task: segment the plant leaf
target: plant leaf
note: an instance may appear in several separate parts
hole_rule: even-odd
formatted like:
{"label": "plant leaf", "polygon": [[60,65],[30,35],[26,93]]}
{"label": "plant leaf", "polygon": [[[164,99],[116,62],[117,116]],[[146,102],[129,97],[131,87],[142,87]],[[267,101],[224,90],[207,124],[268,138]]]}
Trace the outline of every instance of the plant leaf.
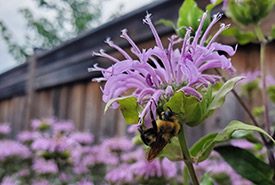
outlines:
{"label": "plant leaf", "polygon": [[192,146],[191,151],[190,151],[192,155],[196,160],[197,163],[203,161],[208,158],[208,157],[212,151],[216,143],[222,142],[228,140],[232,135],[235,131],[240,130],[256,131],[262,133],[275,143],[275,140],[262,129],[258,127],[251,125],[245,124],[239,121],[233,121],[229,123],[229,125],[222,130],[215,136],[216,132],[205,136]]}
{"label": "plant leaf", "polygon": [[175,31],[176,30],[176,26],[175,25],[171,20],[161,19],[157,21],[156,24],[163,24],[168,27],[172,27]]}
{"label": "plant leaf", "polygon": [[275,25],[272,26],[271,34],[270,35],[272,39],[275,39]]}
{"label": "plant leaf", "polygon": [[219,90],[208,108],[209,111],[214,110],[222,106],[225,100],[226,95],[232,90],[238,81],[244,78],[245,77],[237,77],[233,78],[227,81]]}
{"label": "plant leaf", "polygon": [[183,159],[181,150],[179,142],[177,137],[173,137],[171,140],[171,143],[167,144],[160,155],[160,157],[166,157],[171,161],[182,161]]}
{"label": "plant leaf", "polygon": [[209,177],[208,173],[205,173],[203,179],[203,181],[199,184],[202,185],[214,185],[213,180],[212,181],[211,177]]}
{"label": "plant leaf", "polygon": [[111,105],[115,102],[119,100],[125,99],[130,97],[117,97],[119,98],[114,98],[108,101],[105,106],[104,110],[104,114],[105,114]]}
{"label": "plant leaf", "polygon": [[[197,29],[200,23],[198,20],[201,18],[204,12],[200,9],[198,7],[195,1],[193,0],[185,0],[182,5],[179,11],[179,17],[177,23],[177,27],[179,28],[186,27],[190,27],[194,30],[198,30]],[[210,22],[210,18],[209,13],[204,23],[202,30],[206,30]],[[184,29],[180,29],[179,32],[180,37],[184,37],[186,30]]]}
{"label": "plant leaf", "polygon": [[127,98],[126,98],[118,100],[118,101],[120,104],[120,108],[126,122],[126,123],[130,124],[134,124],[138,123],[139,119],[139,115],[137,109],[138,107],[137,98],[133,97],[129,97]]}
{"label": "plant leaf", "polygon": [[274,185],[274,182],[272,182],[273,170],[270,166],[261,160],[255,157],[253,154],[246,150],[236,147],[228,145],[226,146],[220,146],[215,148],[215,149],[234,170],[243,177],[258,185]]}
{"label": "plant leaf", "polygon": [[[201,151],[205,144],[206,145],[208,143],[213,141],[218,134],[216,131],[215,133],[211,133],[201,138],[200,139],[200,140],[195,143],[190,149],[190,154],[193,156],[197,156],[198,153],[201,152]],[[208,151],[210,152],[209,154],[209,156],[212,150]]]}
{"label": "plant leaf", "polygon": [[223,35],[230,36],[234,36],[238,42],[239,44],[244,45],[249,43],[253,41],[256,41],[257,39],[256,35],[252,32],[243,32],[238,29],[235,27],[231,27],[227,29],[222,32]]}

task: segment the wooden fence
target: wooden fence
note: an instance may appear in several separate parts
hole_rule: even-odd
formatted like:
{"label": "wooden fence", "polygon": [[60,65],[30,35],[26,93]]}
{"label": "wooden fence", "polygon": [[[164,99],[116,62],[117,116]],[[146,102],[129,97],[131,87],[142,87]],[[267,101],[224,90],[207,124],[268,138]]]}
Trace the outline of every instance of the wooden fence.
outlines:
{"label": "wooden fence", "polygon": [[[107,67],[111,63],[101,58],[91,57],[91,51],[98,51],[101,47],[107,52],[116,57],[122,57],[104,44],[105,37],[111,37],[113,41],[125,49],[129,51],[129,46],[126,41],[120,38],[120,30],[127,27],[130,37],[142,48],[147,48],[155,45],[153,37],[149,28],[141,23],[148,10],[152,14],[154,22],[162,18],[169,19],[175,22],[177,18],[177,13],[182,1],[178,0],[162,0],[123,16],[71,40],[52,50],[40,53],[38,52],[25,63],[15,68],[0,75],[0,123],[7,122],[11,123],[14,136],[19,130],[28,129],[30,125],[30,120],[37,118],[41,118],[54,117],[59,119],[70,120],[74,122],[77,129],[82,130],[89,130],[94,134],[96,139],[104,137],[125,135],[126,125],[119,110],[109,110],[104,116],[103,114],[105,105],[101,98],[102,94],[99,87],[103,84],[91,82],[91,79],[100,75],[99,73],[88,73],[87,68],[98,62],[101,67]],[[226,105],[220,109],[203,125],[196,129],[189,129],[187,134],[193,142],[203,134],[225,126],[231,119],[243,119],[243,112],[234,98],[229,96],[230,101],[227,101]],[[238,52],[232,59],[234,65],[240,72],[258,69],[259,49],[258,45],[251,44],[244,47],[239,47]],[[267,48],[267,53],[266,60],[269,61],[268,67],[270,74],[274,68],[275,62],[274,44],[270,44]],[[156,25],[157,29],[164,43],[167,43],[167,36],[173,33],[173,29],[160,25]]]}

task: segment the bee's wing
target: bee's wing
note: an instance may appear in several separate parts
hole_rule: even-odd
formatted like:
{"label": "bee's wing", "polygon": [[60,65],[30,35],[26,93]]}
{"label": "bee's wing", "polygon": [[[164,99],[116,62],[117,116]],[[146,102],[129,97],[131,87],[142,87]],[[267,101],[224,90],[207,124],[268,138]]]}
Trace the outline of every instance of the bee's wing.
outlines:
{"label": "bee's wing", "polygon": [[156,143],[155,141],[151,146],[150,149],[147,154],[146,157],[146,158],[148,161],[149,162],[153,161],[160,153],[167,144],[168,144],[169,140],[164,139],[162,136],[158,136],[160,137],[157,137]]}

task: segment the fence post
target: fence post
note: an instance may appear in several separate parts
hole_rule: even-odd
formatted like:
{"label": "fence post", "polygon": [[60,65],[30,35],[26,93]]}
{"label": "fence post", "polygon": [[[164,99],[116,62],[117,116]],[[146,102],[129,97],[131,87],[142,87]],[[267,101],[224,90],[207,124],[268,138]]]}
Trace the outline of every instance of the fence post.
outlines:
{"label": "fence post", "polygon": [[35,84],[35,75],[37,59],[36,55],[34,53],[34,55],[30,57],[28,61],[29,61],[29,71],[27,79],[26,92],[26,113],[25,122],[27,129],[30,129],[30,122],[34,117],[34,102]]}

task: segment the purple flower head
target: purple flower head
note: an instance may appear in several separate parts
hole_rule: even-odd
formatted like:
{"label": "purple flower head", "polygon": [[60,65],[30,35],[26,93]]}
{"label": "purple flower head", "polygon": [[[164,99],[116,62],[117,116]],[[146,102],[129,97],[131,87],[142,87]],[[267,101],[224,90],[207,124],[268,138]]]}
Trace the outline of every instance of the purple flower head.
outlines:
{"label": "purple flower head", "polygon": [[[134,175],[132,171],[130,166],[126,164],[123,164],[118,167],[119,168],[114,169],[106,174],[106,179],[111,182],[115,182],[117,184],[129,183],[133,183]],[[127,169],[129,170],[124,170]]]}
{"label": "purple flower head", "polygon": [[11,129],[9,124],[5,123],[4,124],[0,124],[0,134],[2,135],[6,135],[10,133]]}
{"label": "purple flower head", "polygon": [[271,75],[267,75],[266,78],[266,84],[267,88],[269,86],[275,86],[275,78]]}
{"label": "purple flower head", "polygon": [[75,129],[74,126],[73,122],[67,121],[61,121],[63,122],[58,122],[53,125],[53,130],[54,134],[63,133],[68,133],[74,130]]}
{"label": "purple flower head", "polygon": [[35,160],[32,169],[33,167],[33,170],[39,174],[54,174],[58,172],[58,168],[56,162],[55,164],[54,160],[45,160],[41,158]]}
{"label": "purple flower head", "polygon": [[[197,89],[207,87],[209,83],[214,84],[220,80],[220,76],[204,74],[204,71],[211,68],[219,68],[233,72],[234,70],[231,64],[231,59],[217,52],[222,51],[231,56],[235,54],[235,50],[230,46],[219,44],[214,41],[221,32],[230,26],[221,24],[220,28],[206,46],[205,42],[210,31],[214,24],[221,18],[221,14],[215,15],[211,23],[203,35],[201,35],[201,30],[207,15],[205,12],[200,20],[199,27],[194,37],[191,37],[191,28],[188,28],[184,39],[180,39],[173,35],[169,40],[170,42],[167,48],[164,47],[156,30],[151,20],[151,16],[149,13],[142,22],[149,26],[154,36],[157,45],[153,48],[140,50],[138,47],[128,35],[126,29],[122,31],[121,37],[128,41],[132,47],[132,52],[138,59],[134,59],[118,46],[113,43],[110,39],[106,39],[106,43],[120,52],[126,58],[120,61],[109,55],[102,50],[98,53],[92,55],[104,57],[114,62],[114,65],[106,69],[101,68],[96,65],[88,71],[101,71],[104,77],[94,79],[94,81],[107,81],[103,90],[103,99],[106,103],[113,98],[122,97],[125,92],[129,89],[136,89],[132,93],[127,96],[132,97],[136,97],[139,104],[144,107],[143,111],[139,114],[140,120],[147,119],[150,117],[148,113],[151,109],[156,119],[156,109],[155,102],[165,99],[168,100],[176,92],[181,91],[190,96],[195,96],[198,100],[202,100],[202,96]],[[116,108],[120,105],[116,102],[112,104],[111,108]],[[177,45],[181,44],[181,48],[173,48]]]}
{"label": "purple flower head", "polygon": [[91,144],[93,142],[94,138],[92,134],[88,132],[74,132],[74,133],[70,135],[71,139],[81,144]]}
{"label": "purple flower head", "polygon": [[102,147],[111,152],[123,152],[128,151],[133,148],[133,142],[132,144],[131,139],[124,137],[120,137],[122,138],[115,138],[105,139],[102,143]]}
{"label": "purple flower head", "polygon": [[242,84],[251,82],[255,81],[258,77],[260,77],[261,72],[260,71],[256,71],[252,72],[250,71],[246,73],[244,73],[238,76],[242,76],[247,77],[243,79],[238,82],[238,83]]}
{"label": "purple flower head", "polygon": [[2,185],[19,185],[19,182],[12,178],[8,176],[5,176],[2,181],[1,184]]}
{"label": "purple flower head", "polygon": [[94,185],[92,182],[86,179],[85,180],[81,180],[83,181],[77,183],[77,185]]}
{"label": "purple flower head", "polygon": [[28,148],[20,143],[13,141],[6,140],[2,140],[1,142],[0,140],[0,161],[5,160],[7,158],[19,157],[23,159],[30,157],[31,154]]}
{"label": "purple flower head", "polygon": [[38,119],[32,120],[31,124],[31,128],[34,130],[41,130],[43,131],[49,129],[51,126],[55,121],[54,119],[50,118],[47,119],[37,120]]}
{"label": "purple flower head", "polygon": [[32,185],[52,185],[46,180],[39,180],[41,181],[34,182]]}
{"label": "purple flower head", "polygon": [[39,137],[39,133],[35,132],[28,131],[24,131],[22,132],[17,135],[17,139],[21,142],[24,143],[29,142],[33,142],[31,141],[35,140],[35,138]]}

